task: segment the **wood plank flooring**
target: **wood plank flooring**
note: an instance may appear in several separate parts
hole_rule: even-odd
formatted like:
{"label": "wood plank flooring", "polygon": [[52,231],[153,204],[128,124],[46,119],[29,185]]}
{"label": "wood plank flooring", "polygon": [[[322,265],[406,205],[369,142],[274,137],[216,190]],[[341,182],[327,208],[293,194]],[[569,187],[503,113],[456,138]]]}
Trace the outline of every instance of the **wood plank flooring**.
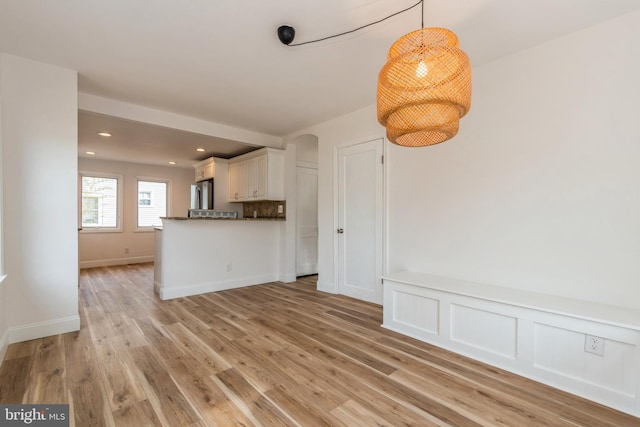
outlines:
{"label": "wood plank flooring", "polygon": [[607,427],[640,426],[640,420],[602,406],[381,328],[382,307],[347,298],[316,292],[314,278],[303,278],[292,284],[274,283],[161,302],[153,293],[153,271],[151,263],[138,265],[80,270],[80,310],[82,329],[77,332],[11,345],[0,368],[0,403],[70,403],[71,426],[250,426],[516,426]]}

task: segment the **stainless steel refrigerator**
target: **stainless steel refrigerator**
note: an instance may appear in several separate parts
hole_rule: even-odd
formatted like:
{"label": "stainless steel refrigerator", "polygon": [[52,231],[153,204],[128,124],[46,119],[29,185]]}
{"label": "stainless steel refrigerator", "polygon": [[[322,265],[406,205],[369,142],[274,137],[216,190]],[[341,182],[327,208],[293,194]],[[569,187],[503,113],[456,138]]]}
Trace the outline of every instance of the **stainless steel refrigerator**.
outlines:
{"label": "stainless steel refrigerator", "polygon": [[213,179],[201,181],[191,185],[191,209],[214,209],[214,205],[213,198],[214,194],[213,187]]}

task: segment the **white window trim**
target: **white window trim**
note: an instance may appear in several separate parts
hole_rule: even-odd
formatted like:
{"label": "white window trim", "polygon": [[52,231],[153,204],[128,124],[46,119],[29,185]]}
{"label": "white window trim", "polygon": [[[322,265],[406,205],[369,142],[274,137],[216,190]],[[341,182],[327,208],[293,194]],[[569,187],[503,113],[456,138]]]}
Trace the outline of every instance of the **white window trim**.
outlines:
{"label": "white window trim", "polygon": [[[115,174],[102,172],[84,171],[79,171],[78,188],[78,224],[79,232],[83,234],[102,233],[123,233],[123,188],[124,176],[121,174]],[[117,179],[117,210],[116,227],[82,227],[82,176]]]}
{"label": "white window trim", "polygon": [[[135,225],[134,232],[154,232],[155,229],[162,226],[156,226],[138,227],[138,211],[140,207],[138,204],[138,182],[141,181],[165,183],[167,186],[167,196],[166,205],[167,211],[166,213],[167,217],[171,216],[171,203],[172,181],[171,179],[162,177],[138,176],[134,176],[134,183],[135,187],[134,191],[135,201],[134,199],[135,213]],[[143,208],[147,208],[144,205]]]}

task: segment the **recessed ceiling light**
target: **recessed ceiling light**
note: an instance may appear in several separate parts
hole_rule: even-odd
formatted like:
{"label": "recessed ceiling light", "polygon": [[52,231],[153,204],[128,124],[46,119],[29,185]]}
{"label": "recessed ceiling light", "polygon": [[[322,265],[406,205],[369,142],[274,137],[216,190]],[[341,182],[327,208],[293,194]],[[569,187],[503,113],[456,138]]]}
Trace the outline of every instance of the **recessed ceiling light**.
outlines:
{"label": "recessed ceiling light", "polygon": [[96,153],[92,151],[87,151],[86,154],[89,155],[95,155]]}
{"label": "recessed ceiling light", "polygon": [[111,137],[112,135],[110,133],[106,132],[98,132],[99,137],[100,136],[107,137]]}
{"label": "recessed ceiling light", "polygon": [[169,164],[171,165],[175,165],[178,163],[174,161],[170,161]]}
{"label": "recessed ceiling light", "polygon": [[207,151],[203,148],[197,148],[196,151],[200,152],[204,152]]}

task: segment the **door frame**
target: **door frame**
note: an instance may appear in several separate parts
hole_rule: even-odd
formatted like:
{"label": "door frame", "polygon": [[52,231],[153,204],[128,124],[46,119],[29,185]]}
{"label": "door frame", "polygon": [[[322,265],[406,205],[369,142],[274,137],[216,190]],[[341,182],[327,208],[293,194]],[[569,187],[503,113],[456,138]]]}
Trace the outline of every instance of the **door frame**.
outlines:
{"label": "door frame", "polygon": [[380,231],[382,250],[380,262],[381,263],[380,270],[384,276],[387,272],[388,258],[387,254],[388,206],[387,192],[388,186],[388,155],[387,140],[385,136],[377,135],[373,135],[366,138],[344,142],[334,145],[333,150],[333,225],[331,232],[333,236],[333,283],[334,293],[339,294],[340,290],[339,283],[339,237],[336,231],[339,224],[339,152],[341,149],[377,140],[382,140],[382,152],[383,158],[382,175],[382,187],[380,190],[382,194],[381,230]]}

